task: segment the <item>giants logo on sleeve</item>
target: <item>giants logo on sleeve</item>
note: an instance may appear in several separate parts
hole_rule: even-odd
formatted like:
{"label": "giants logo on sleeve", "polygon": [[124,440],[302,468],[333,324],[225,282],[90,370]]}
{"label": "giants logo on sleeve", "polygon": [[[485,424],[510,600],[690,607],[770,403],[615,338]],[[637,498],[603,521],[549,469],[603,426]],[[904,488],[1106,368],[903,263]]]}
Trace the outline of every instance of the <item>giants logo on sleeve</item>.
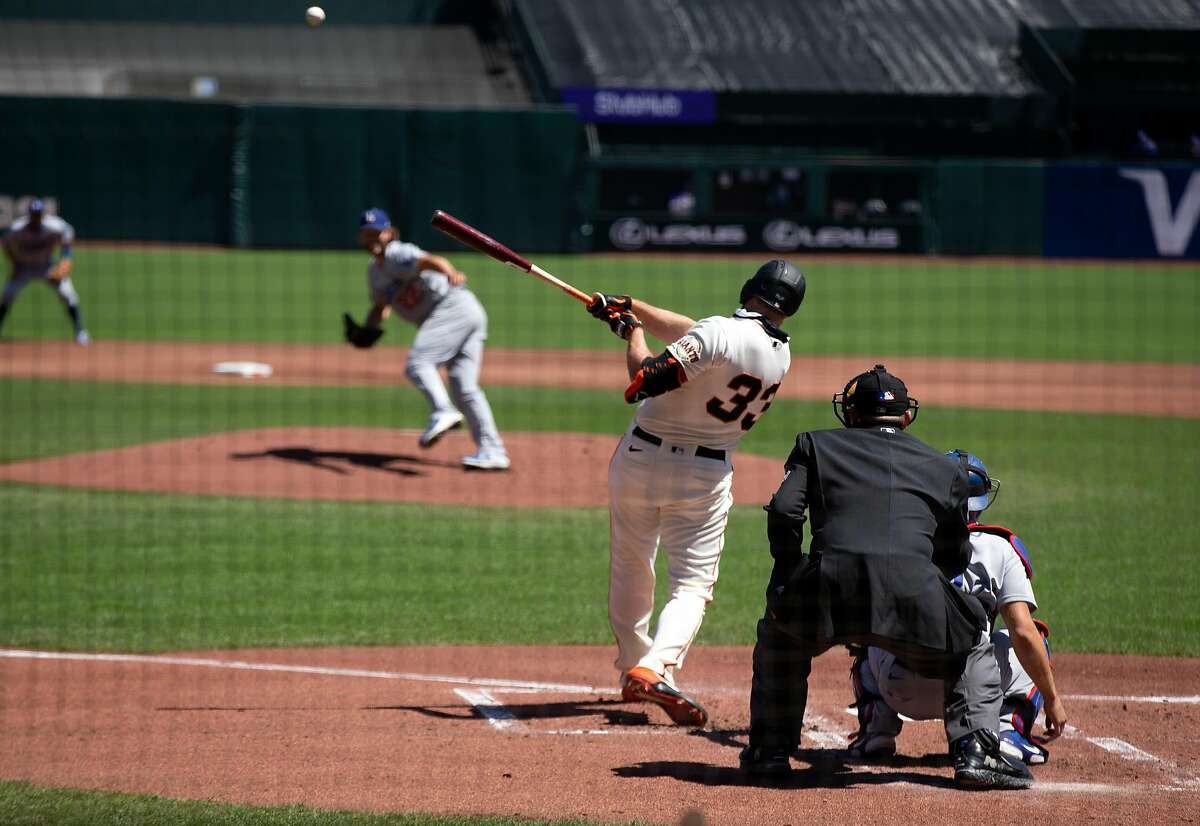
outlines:
{"label": "giants logo on sleeve", "polygon": [[671,348],[676,357],[682,362],[695,363],[699,361],[702,353],[702,345],[699,339],[689,335],[685,335],[672,344]]}

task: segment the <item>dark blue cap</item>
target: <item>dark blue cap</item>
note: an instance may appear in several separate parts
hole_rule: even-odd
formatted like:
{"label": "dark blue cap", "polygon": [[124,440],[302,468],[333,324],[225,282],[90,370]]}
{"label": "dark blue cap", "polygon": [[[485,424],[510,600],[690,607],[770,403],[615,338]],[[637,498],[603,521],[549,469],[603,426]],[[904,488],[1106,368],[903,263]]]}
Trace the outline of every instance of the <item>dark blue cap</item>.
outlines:
{"label": "dark blue cap", "polygon": [[360,221],[360,229],[369,229],[382,230],[391,227],[388,215],[383,210],[376,208],[371,208],[366,210],[361,214]]}
{"label": "dark blue cap", "polygon": [[35,198],[30,201],[28,205],[28,214],[42,214],[45,210],[45,204],[43,200],[39,198]]}

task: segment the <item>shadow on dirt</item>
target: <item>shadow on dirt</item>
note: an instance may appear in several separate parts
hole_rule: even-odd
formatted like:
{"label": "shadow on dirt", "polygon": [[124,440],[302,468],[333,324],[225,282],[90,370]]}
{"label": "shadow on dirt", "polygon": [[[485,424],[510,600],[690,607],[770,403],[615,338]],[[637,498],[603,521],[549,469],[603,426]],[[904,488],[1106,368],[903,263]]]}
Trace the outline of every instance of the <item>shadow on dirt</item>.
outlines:
{"label": "shadow on dirt", "polygon": [[459,469],[457,463],[428,459],[414,455],[378,453],[361,451],[316,450],[306,447],[277,447],[254,453],[230,453],[230,459],[242,461],[256,459],[273,458],[307,465],[341,475],[350,475],[351,471],[336,463],[346,463],[353,466],[392,473],[404,476],[426,476],[419,468],[424,467],[449,467]]}
{"label": "shadow on dirt", "polygon": [[815,751],[803,751],[799,759],[810,762],[811,766],[794,769],[788,776],[781,778],[755,777],[743,773],[739,768],[684,761],[663,761],[645,762],[611,769],[615,776],[625,778],[648,778],[667,777],[686,782],[710,786],[733,786],[790,789],[816,788],[841,789],[859,786],[874,786],[898,783],[909,783],[922,786],[952,789],[957,788],[950,775],[939,776],[910,771],[867,771],[833,756],[839,752]]}
{"label": "shadow on dirt", "polygon": [[[649,716],[644,712],[635,712],[613,707],[621,704],[613,699],[582,702],[562,702],[518,704],[506,703],[503,707],[506,717],[518,721],[543,720],[582,717],[603,717],[606,726],[650,726]],[[457,719],[461,720],[486,719],[482,712],[470,705],[442,705],[438,706],[369,706],[364,710],[385,710],[408,711],[440,719]]]}

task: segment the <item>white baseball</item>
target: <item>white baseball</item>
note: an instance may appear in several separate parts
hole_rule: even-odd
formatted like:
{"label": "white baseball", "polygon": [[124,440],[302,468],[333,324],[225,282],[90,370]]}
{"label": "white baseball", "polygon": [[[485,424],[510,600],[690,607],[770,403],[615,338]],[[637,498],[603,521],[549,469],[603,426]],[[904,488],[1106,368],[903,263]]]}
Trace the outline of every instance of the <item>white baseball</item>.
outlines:
{"label": "white baseball", "polygon": [[309,6],[305,13],[306,22],[311,26],[315,27],[320,25],[324,22],[326,15],[323,9],[319,6]]}

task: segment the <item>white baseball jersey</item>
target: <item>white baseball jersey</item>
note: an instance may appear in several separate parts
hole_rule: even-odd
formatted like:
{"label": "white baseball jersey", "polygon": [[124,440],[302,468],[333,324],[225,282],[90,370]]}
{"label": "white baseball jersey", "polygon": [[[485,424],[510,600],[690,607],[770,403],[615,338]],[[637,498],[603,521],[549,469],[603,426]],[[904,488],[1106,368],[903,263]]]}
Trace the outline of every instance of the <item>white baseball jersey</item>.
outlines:
{"label": "white baseball jersey", "polygon": [[18,272],[46,270],[50,267],[56,249],[60,246],[68,246],[74,241],[74,228],[60,217],[52,215],[44,215],[39,226],[33,227],[29,225],[28,217],[23,217],[16,220],[5,234],[3,243],[15,261]]}
{"label": "white baseball jersey", "polygon": [[1015,602],[1024,602],[1029,604],[1031,612],[1036,610],[1037,606],[1029,576],[1021,559],[1011,543],[1001,536],[980,531],[972,531],[970,535],[972,550],[971,561],[964,573],[953,581],[963,590],[979,598],[993,623],[1000,607]]}
{"label": "white baseball jersey", "polygon": [[790,353],[786,340],[770,336],[754,314],[739,310],[732,318],[715,316],[702,319],[666,349],[683,367],[687,380],[682,386],[665,394],[644,400],[636,411],[634,424],[665,440],[732,451],[736,449],[745,433],[770,404],[790,366]]}
{"label": "white baseball jersey", "polygon": [[454,289],[445,274],[436,270],[417,270],[415,263],[427,253],[413,244],[393,240],[386,246],[382,264],[373,259],[368,268],[368,281],[370,300],[374,303],[387,303],[403,318],[419,326],[428,318],[437,304]]}

